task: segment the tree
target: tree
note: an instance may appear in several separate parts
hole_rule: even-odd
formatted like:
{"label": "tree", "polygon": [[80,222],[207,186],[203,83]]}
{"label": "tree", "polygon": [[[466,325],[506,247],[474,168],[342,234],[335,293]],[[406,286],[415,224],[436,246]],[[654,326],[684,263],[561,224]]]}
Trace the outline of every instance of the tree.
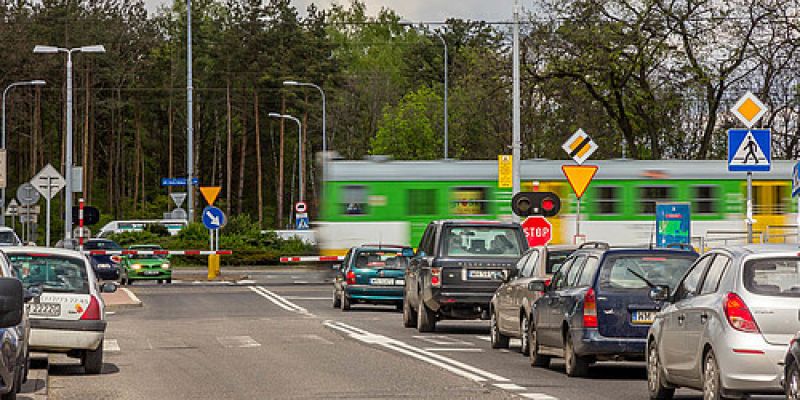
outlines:
{"label": "tree", "polygon": [[443,139],[439,134],[440,130],[434,128],[435,123],[431,122],[441,113],[437,113],[441,109],[435,105],[442,103],[442,97],[428,87],[422,87],[416,91],[405,95],[398,105],[389,107],[385,109],[375,137],[371,142],[373,154],[389,155],[397,159],[408,160],[424,160],[440,158]]}

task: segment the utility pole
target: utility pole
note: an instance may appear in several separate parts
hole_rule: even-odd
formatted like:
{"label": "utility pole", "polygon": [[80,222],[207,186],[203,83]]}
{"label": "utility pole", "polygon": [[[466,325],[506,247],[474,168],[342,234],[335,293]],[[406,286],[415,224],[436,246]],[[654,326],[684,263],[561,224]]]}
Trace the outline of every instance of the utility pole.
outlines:
{"label": "utility pole", "polygon": [[193,222],[193,196],[193,110],[193,92],[192,69],[192,39],[191,0],[187,0],[187,186],[188,216],[189,222]]}
{"label": "utility pole", "polygon": [[[512,194],[515,195],[520,192],[521,188],[520,180],[521,146],[520,83],[520,50],[519,35],[520,9],[519,0],[515,0],[513,11],[513,96],[512,109],[513,128],[512,151]],[[513,220],[519,222],[519,217],[513,214]]]}

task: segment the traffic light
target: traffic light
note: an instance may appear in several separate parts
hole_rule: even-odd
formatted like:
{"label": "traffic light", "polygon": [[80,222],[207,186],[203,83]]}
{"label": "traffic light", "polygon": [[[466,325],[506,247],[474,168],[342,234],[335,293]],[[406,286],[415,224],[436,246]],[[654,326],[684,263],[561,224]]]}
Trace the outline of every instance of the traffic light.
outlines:
{"label": "traffic light", "polygon": [[[89,226],[93,225],[99,222],[100,218],[100,211],[96,207],[90,206],[84,206],[84,225]],[[75,224],[77,225],[79,218],[79,206],[73,206],[72,211],[72,217]]]}
{"label": "traffic light", "polygon": [[560,199],[555,193],[549,192],[520,192],[513,197],[512,202],[512,211],[517,215],[521,217],[538,216],[551,217],[557,215],[560,210],[561,204]]}

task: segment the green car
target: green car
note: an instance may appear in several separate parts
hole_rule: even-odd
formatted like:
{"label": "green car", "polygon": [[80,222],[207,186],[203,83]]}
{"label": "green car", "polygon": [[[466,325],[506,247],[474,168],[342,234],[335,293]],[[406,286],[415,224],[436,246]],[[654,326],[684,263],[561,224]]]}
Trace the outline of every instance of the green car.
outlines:
{"label": "green car", "polygon": [[[172,282],[172,272],[168,255],[154,255],[130,254],[123,257],[122,266],[123,264],[121,283],[131,285],[137,280],[157,280],[159,284],[165,282],[168,284]],[[134,245],[129,247],[129,250],[146,251],[154,251],[163,250],[159,245]]]}

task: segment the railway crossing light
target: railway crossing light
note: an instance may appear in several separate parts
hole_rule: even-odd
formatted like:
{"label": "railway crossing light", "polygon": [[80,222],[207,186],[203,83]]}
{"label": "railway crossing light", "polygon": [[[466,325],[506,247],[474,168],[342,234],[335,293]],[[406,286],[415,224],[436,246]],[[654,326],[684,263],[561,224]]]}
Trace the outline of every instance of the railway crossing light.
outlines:
{"label": "railway crossing light", "polygon": [[538,216],[551,217],[557,215],[560,210],[561,204],[560,198],[554,193],[550,192],[520,192],[513,197],[512,202],[512,211],[517,215],[521,217]]}

